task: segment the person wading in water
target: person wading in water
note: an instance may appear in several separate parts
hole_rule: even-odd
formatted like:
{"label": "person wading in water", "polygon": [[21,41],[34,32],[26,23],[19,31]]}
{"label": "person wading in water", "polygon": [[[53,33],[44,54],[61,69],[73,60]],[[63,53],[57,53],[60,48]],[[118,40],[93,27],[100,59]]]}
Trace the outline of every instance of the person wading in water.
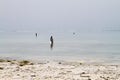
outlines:
{"label": "person wading in water", "polygon": [[38,36],[37,32],[36,34],[35,32],[36,38]]}
{"label": "person wading in water", "polygon": [[50,45],[51,50],[53,47],[53,37],[51,35],[50,40],[51,44]]}

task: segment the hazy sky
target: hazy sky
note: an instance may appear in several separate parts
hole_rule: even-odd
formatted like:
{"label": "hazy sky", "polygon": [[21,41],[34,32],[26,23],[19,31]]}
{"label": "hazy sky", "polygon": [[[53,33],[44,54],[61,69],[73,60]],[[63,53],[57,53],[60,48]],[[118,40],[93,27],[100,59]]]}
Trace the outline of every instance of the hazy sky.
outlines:
{"label": "hazy sky", "polygon": [[65,29],[63,30],[75,29],[75,30],[80,29],[84,29],[104,27],[120,27],[120,0],[0,0],[0,29],[3,30],[42,30],[43,28],[43,32],[45,30],[60,30]]}

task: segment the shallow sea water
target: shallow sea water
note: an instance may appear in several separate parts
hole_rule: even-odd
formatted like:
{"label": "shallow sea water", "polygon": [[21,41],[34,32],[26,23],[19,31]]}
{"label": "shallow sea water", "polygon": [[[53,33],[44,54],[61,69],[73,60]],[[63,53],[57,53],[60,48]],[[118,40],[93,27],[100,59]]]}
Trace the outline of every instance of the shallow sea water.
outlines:
{"label": "shallow sea water", "polygon": [[120,38],[119,36],[120,32],[118,31],[102,31],[102,30],[98,32],[75,32],[74,34],[71,32],[66,32],[57,34],[53,33],[52,35],[54,39],[54,45],[52,50],[50,47],[50,42],[49,37],[50,39],[51,34],[43,33],[39,33],[38,31],[38,37],[36,37],[34,32],[0,32],[0,57],[5,57],[21,59],[42,59],[46,60],[50,59],[57,60],[79,60],[94,61],[98,61],[115,62],[119,62],[120,60]]}

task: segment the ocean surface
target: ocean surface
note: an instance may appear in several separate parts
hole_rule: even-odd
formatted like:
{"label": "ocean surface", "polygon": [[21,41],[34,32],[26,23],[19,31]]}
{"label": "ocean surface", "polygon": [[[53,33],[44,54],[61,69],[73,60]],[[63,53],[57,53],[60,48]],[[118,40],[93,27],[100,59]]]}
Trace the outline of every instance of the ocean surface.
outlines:
{"label": "ocean surface", "polygon": [[[120,62],[120,30],[116,30],[112,29],[108,30],[103,29],[97,30],[92,30],[91,31],[87,30],[85,31],[73,30],[55,31],[51,33],[52,32],[47,32],[41,31],[43,32],[38,31],[16,31],[18,30],[12,31],[0,31],[0,57],[10,58],[25,59],[32,59],[47,60],[51,59],[56,60],[77,60],[96,61],[115,62]],[[50,47],[50,36],[52,35],[54,40],[54,44],[52,50]],[[35,33],[37,32],[38,34],[38,36],[36,38]]]}

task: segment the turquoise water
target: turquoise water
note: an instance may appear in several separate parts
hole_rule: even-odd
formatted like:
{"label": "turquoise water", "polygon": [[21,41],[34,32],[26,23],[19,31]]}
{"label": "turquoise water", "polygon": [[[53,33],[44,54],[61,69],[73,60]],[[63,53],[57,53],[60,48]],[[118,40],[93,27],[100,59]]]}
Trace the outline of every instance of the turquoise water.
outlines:
{"label": "turquoise water", "polygon": [[[68,60],[80,60],[99,61],[118,62],[120,61],[120,39],[119,34],[120,36],[120,31],[118,30],[110,30],[88,31],[75,31],[74,30],[75,34],[73,34],[72,30],[70,31],[63,32],[58,31],[58,33],[54,32],[51,34],[52,33],[42,32],[38,32],[38,37],[35,37],[35,32],[27,32],[23,31],[19,32],[15,31],[16,32],[9,31],[11,32],[0,32],[0,57],[18,58],[33,59],[45,59],[64,60],[64,59]],[[53,35],[54,39],[54,45],[52,51],[50,47],[50,43],[49,39],[51,35]]]}

